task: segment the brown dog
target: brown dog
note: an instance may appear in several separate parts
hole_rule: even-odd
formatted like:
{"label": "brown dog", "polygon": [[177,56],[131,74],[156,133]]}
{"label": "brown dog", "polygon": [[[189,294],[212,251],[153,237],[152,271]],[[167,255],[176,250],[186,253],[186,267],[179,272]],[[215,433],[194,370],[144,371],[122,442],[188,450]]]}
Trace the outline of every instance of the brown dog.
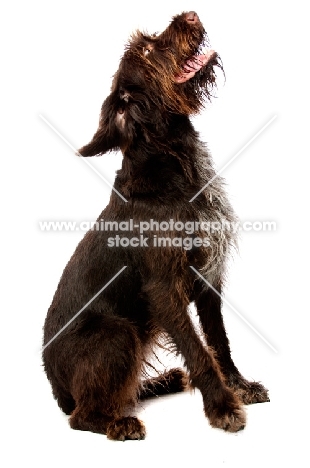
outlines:
{"label": "brown dog", "polygon": [[[187,376],[181,369],[173,369],[156,378],[141,380],[142,372],[152,348],[163,334],[168,336],[175,349],[183,356],[190,384],[201,391],[206,415],[213,427],[235,432],[245,427],[245,414],[241,404],[269,401],[267,390],[259,383],[245,381],[233,363],[221,313],[221,293],[229,250],[237,242],[231,228],[206,234],[202,226],[214,222],[227,225],[236,219],[223,189],[222,179],[216,176],[210,155],[191,124],[189,116],[202,108],[204,99],[209,98],[216,79],[215,67],[222,67],[216,52],[204,48],[207,40],[204,29],[196,13],[190,12],[176,16],[163,34],[150,36],[138,32],[131,38],[113,80],[111,93],[102,105],[99,127],[91,142],[79,151],[82,156],[92,156],[119,149],[123,152],[123,167],[118,171],[109,204],[99,217],[97,226],[86,234],[65,269],[45,321],[43,359],[46,373],[60,407],[70,418],[71,428],[104,433],[110,438],[119,440],[145,438],[145,429],[142,422],[128,414],[128,408],[138,399],[153,395],[181,391],[187,386]],[[202,342],[195,330],[188,314],[188,305],[194,300],[207,343]],[[147,237],[140,230],[148,225]]]}

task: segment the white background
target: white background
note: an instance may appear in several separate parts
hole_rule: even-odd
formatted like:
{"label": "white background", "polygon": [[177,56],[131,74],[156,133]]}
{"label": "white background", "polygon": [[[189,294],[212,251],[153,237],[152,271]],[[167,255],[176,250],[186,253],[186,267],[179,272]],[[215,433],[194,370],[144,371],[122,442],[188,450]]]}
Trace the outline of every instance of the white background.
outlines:
{"label": "white background", "polygon": [[[309,258],[308,159],[309,104],[308,23],[305,2],[255,1],[160,1],[154,2],[44,1],[6,3],[1,12],[1,179],[2,224],[1,235],[2,297],[1,330],[1,413],[3,466],[61,466],[187,466],[268,467],[281,466],[286,462],[295,466],[309,466],[306,436],[309,427],[307,339]],[[40,351],[44,318],[64,267],[83,233],[41,233],[38,226],[39,220],[94,220],[108,202],[110,190],[39,117],[40,112],[77,148],[88,142],[96,129],[101,104],[107,94],[127,37],[136,27],[152,32],[164,29],[174,14],[195,9],[208,32],[212,45],[221,55],[226,73],[226,85],[219,88],[218,97],[194,123],[208,143],[219,170],[276,114],[277,118],[224,172],[233,206],[242,220],[272,220],[277,222],[277,231],[272,233],[243,233],[240,243],[240,254],[230,268],[226,298],[279,352],[274,352],[225,305],[224,314],[235,362],[246,377],[262,381],[270,390],[271,403],[247,407],[248,421],[246,429],[239,434],[228,434],[211,428],[203,415],[200,392],[163,398],[145,404],[138,410],[148,429],[147,440],[139,442],[114,443],[99,435],[71,430],[52,397],[50,388],[41,368]],[[95,161],[97,169],[112,183],[121,160],[119,155],[109,154]]]}

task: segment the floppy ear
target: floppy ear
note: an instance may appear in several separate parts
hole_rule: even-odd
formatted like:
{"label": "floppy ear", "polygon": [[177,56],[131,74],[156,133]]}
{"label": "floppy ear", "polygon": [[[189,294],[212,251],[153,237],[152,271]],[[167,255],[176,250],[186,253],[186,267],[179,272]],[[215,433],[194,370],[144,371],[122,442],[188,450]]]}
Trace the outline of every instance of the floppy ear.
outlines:
{"label": "floppy ear", "polygon": [[107,151],[118,150],[121,144],[121,135],[120,130],[117,124],[117,101],[115,93],[111,93],[104,102],[102,106],[98,130],[94,135],[90,143],[79,149],[77,154],[85,157],[97,155],[101,155],[107,152]]}

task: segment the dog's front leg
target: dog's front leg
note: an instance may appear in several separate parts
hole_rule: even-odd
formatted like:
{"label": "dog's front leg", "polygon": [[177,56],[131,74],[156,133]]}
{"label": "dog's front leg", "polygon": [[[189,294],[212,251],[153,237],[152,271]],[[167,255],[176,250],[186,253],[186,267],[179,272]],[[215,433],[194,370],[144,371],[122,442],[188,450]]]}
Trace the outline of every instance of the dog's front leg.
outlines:
{"label": "dog's front leg", "polygon": [[232,360],[229,342],[225,329],[223,318],[221,310],[222,306],[221,293],[222,290],[220,282],[214,287],[217,293],[207,286],[198,281],[195,285],[194,297],[201,324],[206,338],[207,344],[215,350],[216,354],[216,358],[220,366],[225,378],[226,384],[236,392],[241,400],[246,404],[256,403],[269,401],[268,392],[263,385],[258,382],[251,382],[246,380],[240,373]]}
{"label": "dog's front leg", "polygon": [[150,282],[145,288],[150,306],[150,310],[153,322],[169,334],[178,351],[183,357],[189,373],[191,384],[202,392],[205,413],[213,427],[220,428],[231,432],[235,432],[243,428],[245,424],[245,414],[239,399],[226,385],[218,365],[211,352],[207,350],[194,329],[187,310],[189,303],[188,297],[184,292],[183,284],[176,284],[176,277],[170,284],[168,279],[161,278]]}

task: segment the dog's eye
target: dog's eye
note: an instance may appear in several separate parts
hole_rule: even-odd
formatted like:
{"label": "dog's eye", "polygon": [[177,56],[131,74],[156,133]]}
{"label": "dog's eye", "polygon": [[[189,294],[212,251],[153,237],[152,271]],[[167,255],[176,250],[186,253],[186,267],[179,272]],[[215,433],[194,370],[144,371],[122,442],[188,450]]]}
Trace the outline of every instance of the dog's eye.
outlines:
{"label": "dog's eye", "polygon": [[152,48],[148,46],[143,48],[143,52],[144,56],[150,55],[149,54],[152,50]]}

